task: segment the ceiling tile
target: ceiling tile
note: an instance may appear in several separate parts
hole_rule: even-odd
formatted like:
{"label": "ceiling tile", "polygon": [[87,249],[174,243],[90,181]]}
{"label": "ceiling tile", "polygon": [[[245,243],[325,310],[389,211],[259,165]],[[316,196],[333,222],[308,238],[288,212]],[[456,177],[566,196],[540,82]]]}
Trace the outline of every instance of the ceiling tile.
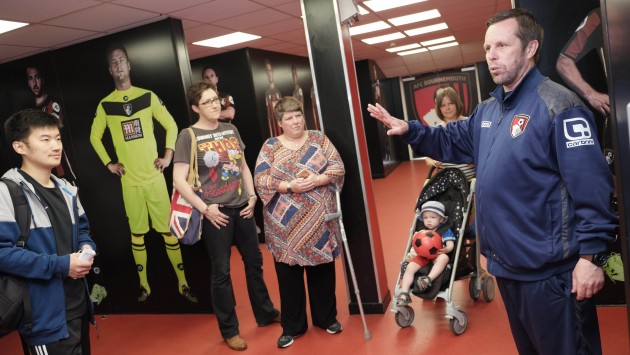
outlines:
{"label": "ceiling tile", "polygon": [[20,22],[36,23],[87,8],[101,4],[100,2],[89,0],[57,0],[53,1],[31,0],[2,0],[0,3],[0,18],[5,20],[22,21]]}
{"label": "ceiling tile", "polygon": [[249,29],[250,33],[262,36],[270,36],[280,34],[293,30],[297,30],[304,31],[303,23],[301,19],[293,18],[292,18],[274,23],[267,24],[263,26],[254,27]]}
{"label": "ceiling tile", "polygon": [[266,8],[251,1],[243,0],[236,1],[232,0],[217,0],[185,9],[172,12],[170,15],[177,18],[193,20],[204,23],[213,24],[213,22],[241,15],[246,13],[260,10]]}
{"label": "ceiling tile", "polygon": [[194,6],[208,2],[208,0],[187,0],[167,1],[145,0],[115,0],[110,2],[116,4],[139,9],[147,9],[164,14],[188,8],[189,7]]}
{"label": "ceiling tile", "polygon": [[[53,26],[41,25],[28,26],[3,34],[0,38],[0,44],[38,47],[43,48],[54,47],[59,45],[92,35],[95,32]],[[44,32],[47,36],[41,36]]]}
{"label": "ceiling tile", "polygon": [[271,24],[278,22],[287,20],[291,18],[289,15],[269,8],[258,11],[251,12],[238,16],[232,17],[228,19],[213,22],[214,25],[230,28],[247,32],[246,30],[259,26]]}
{"label": "ceiling tile", "polygon": [[45,21],[44,24],[98,31],[107,31],[127,26],[131,23],[138,22],[143,22],[151,19],[160,17],[160,13],[129,8],[111,4],[104,4],[75,12],[68,15]]}
{"label": "ceiling tile", "polygon": [[0,61],[9,61],[20,57],[25,54],[37,53],[46,50],[39,47],[13,46],[11,45],[0,45]]}
{"label": "ceiling tile", "polygon": [[[51,1],[32,0],[0,0],[0,18],[33,23],[31,26],[0,35],[0,59],[1,63],[98,37],[127,28],[133,28],[168,16],[182,20],[190,60],[247,47],[256,48],[303,56],[307,55],[306,40],[301,17],[301,4],[299,0],[58,0]],[[413,75],[421,72],[441,70],[444,65],[452,66],[459,62],[468,65],[485,60],[482,48],[485,32],[485,21],[498,10],[511,8],[511,0],[430,0],[425,2],[376,13],[360,16],[356,25],[360,25],[437,8],[442,13],[442,18],[406,25],[394,30],[407,29],[440,22],[447,22],[449,29],[437,32],[371,45],[364,44],[360,39],[373,36],[378,33],[365,34],[352,39],[355,60],[372,59],[382,68],[388,77]],[[442,52],[424,53],[403,57],[387,52],[387,48],[438,38],[452,34],[460,44],[459,50]],[[260,40],[218,49],[191,45],[195,41],[239,30],[264,36]],[[41,33],[47,33],[46,39],[42,39]]]}

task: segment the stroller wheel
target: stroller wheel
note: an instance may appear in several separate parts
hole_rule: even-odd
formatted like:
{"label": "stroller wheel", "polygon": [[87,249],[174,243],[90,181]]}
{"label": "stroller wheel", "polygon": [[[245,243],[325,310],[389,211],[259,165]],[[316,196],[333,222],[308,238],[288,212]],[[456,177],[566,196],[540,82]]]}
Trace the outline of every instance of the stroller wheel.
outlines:
{"label": "stroller wheel", "polygon": [[469,294],[471,298],[475,301],[479,300],[480,295],[480,291],[477,287],[476,277],[473,277],[469,279]]}
{"label": "stroller wheel", "polygon": [[494,293],[495,287],[494,280],[491,276],[487,275],[486,276],[486,277],[482,279],[482,292],[483,290],[484,299],[488,302],[492,301],[494,297]]}
{"label": "stroller wheel", "polygon": [[[414,319],[414,315],[415,315],[413,308],[409,306],[405,306],[405,308],[407,312],[400,312],[400,311],[395,314],[395,318],[396,324],[402,328],[404,328],[410,326]],[[408,313],[408,318],[407,316],[406,318],[404,313]]]}
{"label": "stroller wheel", "polygon": [[451,319],[450,318],[449,324],[452,331],[455,335],[459,335],[463,334],[467,327],[468,322],[466,313],[463,311],[459,311],[463,319],[462,323],[455,317]]}

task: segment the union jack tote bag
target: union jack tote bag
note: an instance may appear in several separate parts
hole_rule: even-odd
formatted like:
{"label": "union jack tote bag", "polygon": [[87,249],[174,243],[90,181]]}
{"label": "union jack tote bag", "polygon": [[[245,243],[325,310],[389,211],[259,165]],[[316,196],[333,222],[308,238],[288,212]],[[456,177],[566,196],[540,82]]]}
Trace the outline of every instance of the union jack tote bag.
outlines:
{"label": "union jack tote bag", "polygon": [[[169,225],[171,233],[178,238],[181,244],[188,245],[193,245],[201,239],[202,226],[203,216],[200,211],[195,208],[174,188],[171,201],[171,205]],[[201,192],[199,178],[198,174],[196,137],[194,131],[189,127],[188,129],[191,136],[191,148],[190,167],[187,180],[190,185],[197,194],[201,197]]]}

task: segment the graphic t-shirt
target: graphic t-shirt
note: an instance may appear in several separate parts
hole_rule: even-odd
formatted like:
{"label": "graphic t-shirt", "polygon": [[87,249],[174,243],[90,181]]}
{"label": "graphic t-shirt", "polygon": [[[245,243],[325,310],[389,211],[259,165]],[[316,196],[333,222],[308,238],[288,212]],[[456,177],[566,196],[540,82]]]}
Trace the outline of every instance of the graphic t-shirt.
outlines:
{"label": "graphic t-shirt", "polygon": [[[219,122],[218,129],[208,130],[192,127],[196,135],[198,171],[202,187],[202,198],[206,204],[217,203],[229,207],[239,207],[245,205],[248,201],[248,195],[242,179],[241,168],[242,164],[247,164],[243,160],[243,154],[245,146],[235,126],[229,123]],[[174,162],[190,163],[191,138],[188,130],[182,130],[177,139]]]}

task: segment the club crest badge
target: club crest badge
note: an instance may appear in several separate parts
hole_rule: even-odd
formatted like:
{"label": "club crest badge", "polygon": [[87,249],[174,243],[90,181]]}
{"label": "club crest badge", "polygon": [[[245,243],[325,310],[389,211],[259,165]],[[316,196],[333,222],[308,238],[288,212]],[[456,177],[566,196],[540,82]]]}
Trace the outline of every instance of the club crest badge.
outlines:
{"label": "club crest badge", "polygon": [[530,119],[530,116],[522,114],[518,114],[520,115],[515,115],[512,120],[510,127],[510,133],[513,138],[515,138],[522,134],[525,130],[528,123]]}
{"label": "club crest badge", "polygon": [[124,112],[128,115],[126,116],[131,116],[132,112],[133,114],[132,104],[128,103],[123,105]]}

